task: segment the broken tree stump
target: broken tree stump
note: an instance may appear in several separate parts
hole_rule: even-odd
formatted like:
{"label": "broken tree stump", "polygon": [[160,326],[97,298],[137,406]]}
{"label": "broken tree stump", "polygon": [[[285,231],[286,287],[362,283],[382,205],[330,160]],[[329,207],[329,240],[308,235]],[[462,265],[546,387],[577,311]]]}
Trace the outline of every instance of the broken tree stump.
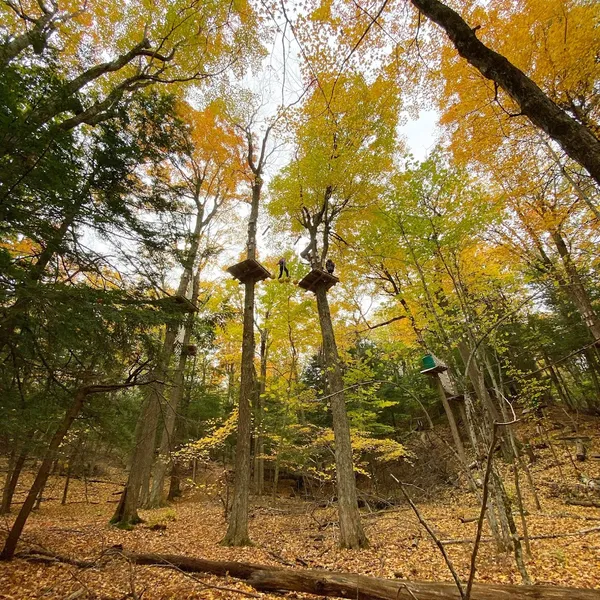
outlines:
{"label": "broken tree stump", "polygon": [[586,460],[587,448],[582,438],[578,438],[576,441],[576,457],[577,461],[582,462]]}

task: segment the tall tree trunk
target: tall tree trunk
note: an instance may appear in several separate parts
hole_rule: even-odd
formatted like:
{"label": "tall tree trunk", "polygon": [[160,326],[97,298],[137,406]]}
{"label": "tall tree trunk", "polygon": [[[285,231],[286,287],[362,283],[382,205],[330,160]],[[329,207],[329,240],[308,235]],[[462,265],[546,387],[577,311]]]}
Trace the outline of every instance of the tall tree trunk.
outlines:
{"label": "tall tree trunk", "polygon": [[588,400],[587,402],[590,409],[598,414],[600,407],[600,382],[597,371],[598,367],[596,350],[597,348],[588,349],[584,351],[588,365],[588,370],[594,386],[595,394],[593,400]]}
{"label": "tall tree trunk", "polygon": [[461,461],[466,464],[466,459],[464,447],[459,433],[454,414],[448,401],[444,387],[440,379],[436,374],[435,379],[435,384],[437,388],[439,396],[446,414],[451,431],[455,447],[456,447],[457,453]]}
{"label": "tall tree trunk", "polygon": [[561,258],[566,273],[568,278],[569,285],[564,289],[581,315],[586,326],[587,326],[595,341],[600,344],[600,320],[593,307],[589,296],[578,271],[572,260],[570,252],[560,232],[555,230],[551,232],[552,239]]}
{"label": "tall tree trunk", "polygon": [[[180,401],[180,407],[176,416],[173,446],[178,448],[187,438],[187,430],[185,417],[190,403],[190,397],[189,393],[185,393],[185,389]],[[173,461],[171,467],[169,489],[167,496],[167,501],[172,501],[181,496],[181,466],[179,461]],[[196,365],[195,360],[192,370],[192,381]]]}
{"label": "tall tree trunk", "polygon": [[323,285],[318,285],[315,290],[326,368],[331,396],[331,405],[335,443],[335,455],[337,486],[339,524],[340,528],[340,546],[347,548],[363,548],[368,546],[368,541],[361,524],[360,513],[358,507],[355,476],[354,472],[350,431],[343,390],[344,386],[328,301],[326,289]]}
{"label": "tall tree trunk", "polygon": [[476,353],[471,354],[470,348],[465,341],[461,341],[458,345],[459,352],[464,362],[467,369],[469,378],[472,384],[476,394],[482,405],[489,420],[488,427],[490,430],[494,422],[499,421],[499,412],[488,392],[486,387],[484,374],[479,365],[477,358]]}
{"label": "tall tree trunk", "polygon": [[[252,409],[252,396],[256,389],[256,374],[254,364],[255,345],[254,328],[255,279],[246,279],[244,283],[245,289],[243,323],[241,369],[237,432],[236,439],[234,486],[232,507],[229,515],[228,528],[222,544],[232,546],[242,546],[251,544],[248,531],[248,516],[251,463]],[[256,232],[263,181],[262,172],[266,159],[265,148],[271,128],[269,127],[263,138],[261,153],[258,163],[254,163],[252,133],[246,130],[248,142],[248,163],[254,174],[251,208],[248,224],[247,243],[247,259],[256,260]]]}
{"label": "tall tree trunk", "polygon": [[235,546],[249,545],[251,543],[248,531],[248,514],[250,475],[251,465],[250,457],[251,435],[251,403],[252,395],[255,389],[255,370],[253,362],[255,349],[254,330],[254,316],[255,280],[245,281],[245,293],[243,323],[242,356],[240,392],[238,411],[238,422],[234,469],[235,469],[233,500],[226,534],[222,542],[224,545]]}
{"label": "tall tree trunk", "polygon": [[[466,422],[467,429],[473,450],[480,461],[481,457],[485,456],[486,449],[481,432],[476,429],[476,417],[474,405],[469,391],[465,389],[464,399]],[[485,514],[486,518],[495,541],[498,546],[502,545],[500,527],[498,520],[497,510],[491,495],[488,497],[489,507]]]}
{"label": "tall tree trunk", "polygon": [[0,514],[6,514],[10,512],[12,501],[20,475],[28,454],[27,446],[24,444],[13,463],[11,468],[9,467],[3,491],[2,502],[0,509]]}
{"label": "tall tree trunk", "polygon": [[4,510],[4,499],[8,494],[9,487],[13,472],[16,461],[17,454],[17,450],[14,445],[13,445],[8,458],[7,468],[5,480],[3,490],[3,498],[2,502],[0,506],[0,514],[6,514],[10,510]]}
{"label": "tall tree trunk", "polygon": [[267,349],[268,329],[263,329],[260,333],[260,372],[258,393],[256,398],[255,417],[255,447],[254,470],[254,489],[256,494],[260,496],[264,493],[264,461],[263,457],[264,451],[263,418],[264,398],[263,398],[266,388],[267,360]]}
{"label": "tall tree trunk", "polygon": [[280,446],[276,450],[276,456],[275,461],[273,478],[272,487],[272,503],[275,504],[277,496],[279,476],[280,458]]}
{"label": "tall tree trunk", "polygon": [[169,483],[169,490],[167,496],[167,501],[172,501],[181,496],[181,476],[180,472],[181,468],[178,462],[176,460],[172,465],[170,474]]}
{"label": "tall tree trunk", "polygon": [[561,383],[558,377],[551,360],[547,353],[544,350],[544,360],[547,366],[546,367],[550,375],[551,380],[560,398],[564,403],[567,407],[574,408],[572,404],[571,399],[567,396],[566,392]]}
{"label": "tall tree trunk", "polygon": [[[154,382],[150,387],[136,430],[136,437],[128,481],[111,522],[125,528],[139,522],[138,507],[148,505],[150,495],[149,482],[154,460],[156,436],[161,410],[164,406],[164,391],[170,363],[174,352],[178,329],[178,324],[169,324],[166,329],[162,349],[153,373]],[[201,233],[205,223],[203,211],[199,206],[196,218],[192,239],[183,264],[184,269],[177,288],[176,297],[187,298],[198,253]]]}
{"label": "tall tree trunk", "polygon": [[156,420],[156,430],[154,431],[153,442],[153,449],[148,453],[148,457],[144,462],[142,469],[140,480],[141,481],[138,502],[138,508],[149,508],[150,488],[150,482],[152,474],[152,470],[156,457],[156,437],[160,423],[160,418],[164,411],[165,406],[163,401],[159,401],[157,408],[158,408],[158,414]]}
{"label": "tall tree trunk", "polygon": [[484,77],[493,81],[507,93],[519,106],[522,113],[537,127],[541,129],[557,142],[572,159],[585,167],[596,182],[600,185],[600,142],[589,129],[572,118],[560,108],[528,77],[503,56],[490,49],[477,38],[475,30],[465,22],[459,14],[438,0],[410,0],[413,5],[426,16],[443,28],[460,55],[479,71]]}
{"label": "tall tree trunk", "polygon": [[561,374],[560,366],[556,364],[556,368],[554,370],[557,378],[565,394],[565,398],[567,399],[568,405],[571,410],[576,411],[579,403],[577,399],[572,394],[569,388],[562,373]]}
{"label": "tall tree trunk", "polygon": [[[152,463],[155,446],[155,441],[160,409],[160,397],[162,393],[162,382],[166,373],[166,369],[160,358],[158,367],[153,371],[153,377],[156,381],[150,386],[150,391],[145,399],[136,429],[134,450],[130,462],[130,469],[128,479],[115,513],[111,519],[111,523],[123,528],[128,528],[141,521],[137,511],[140,505],[140,496],[146,470]],[[168,328],[163,347],[163,352],[167,354],[168,347],[173,345],[175,335],[172,328]]]}
{"label": "tall tree trunk", "polygon": [[[436,375],[436,385],[451,431],[458,457],[466,465],[465,450],[457,426],[455,416],[448,401],[445,390],[440,377]],[[420,346],[424,352],[429,352],[427,345],[421,330],[418,326],[414,315],[407,302],[400,294],[400,288],[389,271],[385,270],[385,276],[392,285],[395,293],[404,309]],[[421,277],[421,282],[424,288],[426,288],[426,283],[424,277]]]}
{"label": "tall tree trunk", "polygon": [[[165,505],[164,482],[167,470],[171,462],[170,455],[175,446],[174,441],[176,419],[179,406],[183,397],[186,364],[194,319],[194,315],[189,315],[184,326],[184,330],[179,361],[177,366],[163,420],[163,425],[159,447],[159,455],[154,467],[152,487],[148,504],[149,509]],[[196,279],[191,300],[195,303],[197,296],[197,281]]]}
{"label": "tall tree trunk", "polygon": [[61,505],[65,506],[68,496],[68,489],[69,489],[74,460],[76,456],[75,452],[69,459],[68,464],[64,487],[63,488],[63,492],[61,501]]}
{"label": "tall tree trunk", "polygon": [[89,392],[88,388],[82,387],[77,390],[71,405],[55,432],[51,440],[32,486],[6,539],[4,547],[0,555],[1,560],[11,560],[14,555],[18,541],[36,500],[39,494],[44,488],[52,465],[62,441],[80,412]]}
{"label": "tall tree trunk", "polygon": [[[186,432],[185,421],[182,415],[186,413],[189,402],[188,395],[184,393],[181,399],[181,407],[179,412],[176,416],[174,437],[173,442],[174,447],[181,445],[186,437]],[[167,495],[167,501],[172,501],[181,496],[181,466],[179,461],[172,461],[169,479],[169,489]]]}
{"label": "tall tree trunk", "polygon": [[68,491],[73,470],[75,463],[79,459],[81,455],[81,451],[83,444],[83,435],[80,434],[77,444],[75,448],[69,457],[67,470],[61,503],[61,505],[65,505],[67,500],[68,495]]}

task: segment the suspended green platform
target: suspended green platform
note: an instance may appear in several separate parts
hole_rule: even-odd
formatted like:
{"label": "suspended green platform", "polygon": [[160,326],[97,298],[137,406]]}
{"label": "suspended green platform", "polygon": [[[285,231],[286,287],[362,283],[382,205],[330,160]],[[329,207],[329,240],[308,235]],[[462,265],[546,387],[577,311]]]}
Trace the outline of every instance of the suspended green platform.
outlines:
{"label": "suspended green platform", "polygon": [[313,269],[300,281],[298,282],[298,286],[308,291],[314,291],[317,286],[324,286],[326,291],[328,290],[339,282],[338,278],[321,269]]}
{"label": "suspended green platform", "polygon": [[257,261],[253,259],[247,259],[230,267],[227,270],[233,277],[243,283],[250,281],[260,281],[271,277],[271,273]]}
{"label": "suspended green platform", "polygon": [[426,354],[422,359],[422,363],[423,369],[419,372],[422,374],[435,374],[443,372],[449,368],[443,362],[432,354]]}

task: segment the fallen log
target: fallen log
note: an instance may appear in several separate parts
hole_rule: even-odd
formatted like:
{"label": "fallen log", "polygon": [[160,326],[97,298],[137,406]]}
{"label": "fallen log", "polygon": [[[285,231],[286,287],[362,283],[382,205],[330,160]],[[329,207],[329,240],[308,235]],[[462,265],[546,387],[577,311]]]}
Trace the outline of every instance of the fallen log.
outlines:
{"label": "fallen log", "polygon": [[96,566],[96,561],[84,561],[46,551],[42,549],[37,549],[35,550],[20,552],[16,553],[14,557],[24,559],[30,562],[37,562],[46,564],[59,563],[69,564],[84,569],[90,568]]}
{"label": "fallen log", "polygon": [[[532,535],[527,536],[529,540],[535,540],[554,539],[568,537],[581,536],[593,533],[597,533],[600,532],[600,527],[594,527],[573,532],[557,533],[550,534]],[[453,539],[441,540],[442,545],[470,544],[475,542],[475,538],[464,538],[460,539]],[[485,538],[481,538],[480,542],[490,542],[494,540],[494,538],[489,537]],[[524,536],[520,536],[519,539],[524,540]]]}
{"label": "fallen log", "polygon": [[[352,598],[359,600],[415,600],[460,600],[460,595],[454,583],[444,582],[409,581],[385,579],[357,574],[319,570],[287,569],[275,566],[227,561],[215,561],[179,555],[123,553],[132,563],[172,567],[189,572],[199,572],[242,579],[259,591],[293,591],[331,597]],[[600,600],[600,591],[549,586],[533,586],[474,584],[472,591],[471,600]]]}
{"label": "fallen log", "polygon": [[568,499],[564,502],[569,505],[572,505],[588,507],[600,508],[600,502],[585,500],[572,499]]}

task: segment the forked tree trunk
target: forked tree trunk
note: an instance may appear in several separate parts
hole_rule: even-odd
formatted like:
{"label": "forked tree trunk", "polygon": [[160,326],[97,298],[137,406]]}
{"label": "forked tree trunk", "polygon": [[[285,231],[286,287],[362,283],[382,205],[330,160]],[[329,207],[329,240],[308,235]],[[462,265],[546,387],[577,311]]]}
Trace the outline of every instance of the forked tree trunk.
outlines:
{"label": "forked tree trunk", "polygon": [[[152,463],[154,453],[156,432],[159,418],[160,406],[160,397],[162,393],[162,386],[159,382],[164,379],[166,368],[161,365],[153,372],[153,378],[158,380],[150,386],[150,392],[146,398],[136,427],[135,443],[130,465],[130,469],[128,479],[115,513],[111,519],[111,523],[123,528],[128,528],[141,521],[138,512],[140,504],[140,496],[146,470]],[[171,346],[174,341],[174,333],[169,328],[163,347],[163,353],[169,343]]]}
{"label": "forked tree trunk", "polygon": [[[140,521],[137,510],[141,506],[150,506],[150,478],[153,463],[157,430],[161,411],[164,407],[164,391],[170,365],[173,355],[179,326],[171,323],[166,329],[162,349],[153,373],[155,382],[151,386],[136,428],[136,440],[127,484],[111,523],[126,528]],[[187,298],[188,290],[191,284],[198,253],[202,229],[206,223],[203,210],[199,207],[196,216],[192,239],[183,262],[184,269],[180,279],[176,293],[176,298]]]}
{"label": "forked tree trunk", "polygon": [[500,415],[498,410],[488,392],[486,385],[484,373],[480,367],[476,352],[472,353],[468,344],[464,340],[458,343],[459,352],[465,364],[468,365],[468,376],[477,397],[480,401],[488,421],[487,424],[490,431],[494,422],[500,422]]}
{"label": "forked tree trunk", "polygon": [[338,352],[336,344],[326,290],[323,285],[318,285],[315,289],[325,362],[328,378],[330,393],[334,394],[331,398],[331,405],[335,443],[335,455],[340,536],[340,546],[347,548],[363,548],[368,546],[368,541],[361,524],[360,513],[358,507],[355,476],[354,472],[350,431],[345,402],[344,388]]}
{"label": "forked tree trunk", "polygon": [[158,405],[158,413],[156,421],[156,430],[154,433],[154,441],[152,450],[149,452],[148,459],[144,461],[144,464],[142,469],[140,490],[139,494],[138,505],[141,508],[150,508],[149,504],[150,492],[150,482],[152,473],[152,469],[156,454],[156,434],[158,430],[161,415],[164,413],[164,402],[160,402]]}
{"label": "forked tree trunk", "polygon": [[[168,404],[165,408],[164,420],[159,447],[159,455],[154,467],[153,478],[148,507],[153,508],[159,507],[165,504],[164,483],[168,467],[172,463],[170,455],[174,448],[174,437],[177,412],[183,396],[186,363],[188,358],[188,348],[191,338],[193,322],[193,315],[190,315],[186,321],[179,360],[172,386]],[[194,293],[191,301],[195,302],[196,297]]]}

